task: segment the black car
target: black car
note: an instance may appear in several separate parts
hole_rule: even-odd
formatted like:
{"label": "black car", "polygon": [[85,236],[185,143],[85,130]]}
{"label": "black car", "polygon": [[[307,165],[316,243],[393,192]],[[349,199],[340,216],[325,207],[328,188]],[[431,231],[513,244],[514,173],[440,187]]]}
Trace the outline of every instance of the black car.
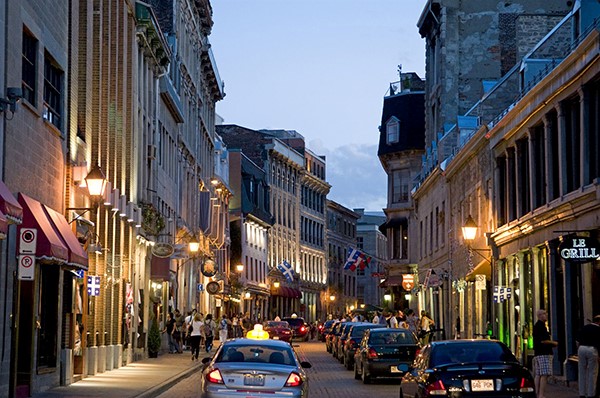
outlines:
{"label": "black car", "polygon": [[335,343],[336,338],[340,335],[341,331],[341,329],[345,323],[346,322],[338,322],[333,325],[331,332],[326,336],[326,348],[327,352],[332,353],[333,351],[333,346]]}
{"label": "black car", "polygon": [[282,319],[282,321],[286,321],[290,326],[292,330],[292,339],[299,338],[305,341],[308,341],[310,334],[310,326],[305,322],[304,318],[298,317],[287,317]]}
{"label": "black car", "polygon": [[323,342],[327,341],[326,340],[326,336],[331,332],[332,328],[336,322],[339,322],[336,320],[328,320],[319,327],[319,340]]}
{"label": "black car", "polygon": [[379,329],[367,329],[355,354],[354,361],[354,375],[355,379],[362,379],[364,384],[369,384],[374,377],[401,377],[404,373],[398,366],[403,364],[407,367],[412,364],[419,351],[420,346],[416,336],[410,330],[402,328],[383,328]]}
{"label": "black car", "polygon": [[382,324],[364,323],[360,323],[352,326],[344,343],[344,346],[342,352],[342,361],[347,370],[352,370],[354,365],[354,356],[359,345],[363,337],[365,332],[369,329],[373,329],[386,328],[387,326]]}
{"label": "black car", "polygon": [[506,345],[497,340],[477,340],[458,340],[436,341],[429,344],[422,349],[412,365],[400,370],[408,370],[401,379],[400,398],[407,396],[418,398],[436,395],[450,396],[454,398],[480,396],[491,397],[522,397],[535,398],[534,381],[528,369],[522,366]]}
{"label": "black car", "polygon": [[335,338],[334,343],[332,347],[332,352],[333,356],[343,363],[343,352],[344,344],[348,336],[350,329],[355,325],[359,324],[359,322],[346,322],[340,329],[340,334]]}

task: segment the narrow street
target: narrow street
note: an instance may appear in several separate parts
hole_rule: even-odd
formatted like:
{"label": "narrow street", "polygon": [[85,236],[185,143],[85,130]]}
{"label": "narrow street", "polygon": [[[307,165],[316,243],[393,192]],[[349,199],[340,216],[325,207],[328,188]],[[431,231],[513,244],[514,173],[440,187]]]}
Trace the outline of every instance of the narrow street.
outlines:
{"label": "narrow street", "polygon": [[[302,361],[306,360],[312,364],[312,368],[306,370],[310,378],[310,396],[322,398],[344,398],[349,397],[364,398],[377,396],[384,397],[397,397],[399,389],[399,382],[394,380],[376,380],[373,384],[365,385],[359,380],[355,380],[352,372],[347,370],[330,354],[326,352],[324,343],[316,341],[294,343],[295,348]],[[159,398],[186,397],[197,397],[199,392],[200,374],[196,373],[180,382],[172,388],[164,392]]]}

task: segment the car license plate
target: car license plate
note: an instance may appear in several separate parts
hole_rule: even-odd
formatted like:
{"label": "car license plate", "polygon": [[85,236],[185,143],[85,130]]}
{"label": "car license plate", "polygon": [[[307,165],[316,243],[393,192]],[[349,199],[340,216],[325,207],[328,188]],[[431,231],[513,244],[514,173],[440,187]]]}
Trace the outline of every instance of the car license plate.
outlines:
{"label": "car license plate", "polygon": [[402,373],[398,368],[398,366],[390,366],[390,372],[393,373]]}
{"label": "car license plate", "polygon": [[279,340],[279,337],[277,336],[273,336],[273,338],[271,339],[278,340]]}
{"label": "car license plate", "polygon": [[245,375],[244,378],[244,385],[253,386],[264,386],[265,380],[265,376],[263,375]]}
{"label": "car license plate", "polygon": [[481,380],[471,380],[471,390],[475,392],[476,391],[493,391],[494,389],[494,385],[493,380],[489,379],[485,379]]}

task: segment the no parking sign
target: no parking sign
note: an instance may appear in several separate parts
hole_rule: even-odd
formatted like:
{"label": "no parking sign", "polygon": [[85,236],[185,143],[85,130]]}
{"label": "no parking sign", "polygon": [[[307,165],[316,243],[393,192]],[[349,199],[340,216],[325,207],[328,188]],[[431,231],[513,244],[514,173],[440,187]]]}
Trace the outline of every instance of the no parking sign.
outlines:
{"label": "no parking sign", "polygon": [[34,280],[35,270],[34,264],[35,264],[35,255],[19,255],[18,262],[19,260],[18,275],[18,279],[21,280],[30,280],[28,281]]}

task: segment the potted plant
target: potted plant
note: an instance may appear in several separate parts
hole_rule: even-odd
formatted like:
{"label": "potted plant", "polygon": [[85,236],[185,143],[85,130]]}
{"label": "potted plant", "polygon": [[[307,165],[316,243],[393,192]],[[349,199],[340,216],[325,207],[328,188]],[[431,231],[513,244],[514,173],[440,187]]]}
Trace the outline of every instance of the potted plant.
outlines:
{"label": "potted plant", "polygon": [[161,335],[156,318],[153,318],[150,329],[148,335],[148,355],[152,358],[156,358],[161,347]]}

